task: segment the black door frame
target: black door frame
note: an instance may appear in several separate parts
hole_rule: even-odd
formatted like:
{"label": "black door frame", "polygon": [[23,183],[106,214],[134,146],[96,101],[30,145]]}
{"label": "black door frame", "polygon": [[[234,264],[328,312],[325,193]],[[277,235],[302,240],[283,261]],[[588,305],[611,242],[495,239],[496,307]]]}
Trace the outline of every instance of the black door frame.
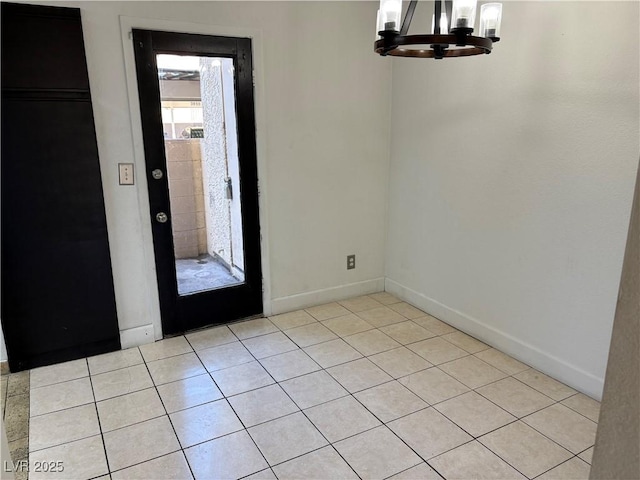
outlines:
{"label": "black door frame", "polygon": [[[147,179],[154,250],[163,334],[174,334],[208,325],[222,323],[263,313],[257,164],[251,39],[137,29],[133,28],[133,37]],[[236,110],[240,177],[240,192],[245,262],[245,283],[210,291],[181,296],[177,292],[174,246],[171,234],[169,188],[166,167],[159,87],[156,58],[157,53],[232,58],[235,71]],[[158,212],[166,212],[170,221],[160,224],[155,217]],[[160,179],[155,179],[150,172],[159,168],[166,174]],[[215,302],[215,311],[210,310]]]}

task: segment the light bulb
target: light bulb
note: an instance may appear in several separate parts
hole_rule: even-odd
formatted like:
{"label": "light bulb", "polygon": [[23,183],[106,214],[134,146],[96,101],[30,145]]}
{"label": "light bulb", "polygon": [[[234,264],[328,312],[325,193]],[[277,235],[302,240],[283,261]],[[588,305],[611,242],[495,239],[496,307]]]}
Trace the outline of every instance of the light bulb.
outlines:
{"label": "light bulb", "polygon": [[402,7],[402,4],[400,0],[381,0],[380,5],[380,23],[382,27],[381,30],[392,31],[400,31],[400,19]]}
{"label": "light bulb", "polygon": [[479,32],[481,36],[489,38],[500,38],[500,33],[502,10],[502,4],[498,3],[488,3],[481,6],[480,25]]}
{"label": "light bulb", "polygon": [[454,0],[452,11],[452,21],[451,28],[453,32],[456,29],[469,29],[473,30],[476,14],[477,0]]}

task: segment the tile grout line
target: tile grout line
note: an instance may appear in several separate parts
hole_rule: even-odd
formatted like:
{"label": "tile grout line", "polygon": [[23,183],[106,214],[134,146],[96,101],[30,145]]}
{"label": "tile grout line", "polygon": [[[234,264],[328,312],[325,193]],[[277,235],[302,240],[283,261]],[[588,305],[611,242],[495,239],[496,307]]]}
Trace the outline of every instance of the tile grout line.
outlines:
{"label": "tile grout line", "polygon": [[[539,478],[552,470],[561,466],[567,463],[576,458],[577,458],[577,456],[573,456],[564,461],[557,465],[545,471],[533,478]],[[586,463],[589,467],[590,470],[591,465],[586,462],[583,463]],[[584,460],[578,459],[582,462]]]}
{"label": "tile grout line", "polygon": [[[328,444],[312,451],[318,450],[327,446],[331,446],[333,449],[353,472],[358,478],[362,478],[355,470],[351,465],[343,456],[334,445],[335,442],[331,442],[323,433],[319,428],[308,416],[305,411],[300,406],[289,394],[283,387],[280,387],[294,404],[298,407],[300,412],[303,414],[306,419],[315,429],[327,442]],[[350,395],[353,396],[346,388],[334,379],[337,383],[341,385],[349,394],[323,403],[324,404],[328,403],[332,401],[340,399],[345,398]],[[333,378],[327,371],[323,369],[319,371],[324,371]],[[295,458],[305,455],[312,452],[308,452]],[[308,408],[313,408],[319,405],[312,406]],[[290,459],[286,461],[294,460]],[[280,462],[285,464],[286,462]],[[356,401],[358,400],[354,398]]]}
{"label": "tile grout line", "polygon": [[72,407],[68,407],[58,410],[56,410],[49,412],[37,415],[30,417],[30,419],[33,419],[43,417],[49,415],[67,411],[77,408],[89,405],[96,403],[95,401],[90,401],[88,402],[79,404]]}
{"label": "tile grout line", "polygon": [[[393,477],[404,473],[408,471],[421,465],[422,464],[418,464],[407,468],[397,473],[391,475],[385,478],[384,480],[389,480],[393,478]],[[443,480],[447,480],[440,473],[425,461],[422,462],[429,468],[434,471],[437,476],[438,477]]]}
{"label": "tile grout line", "polygon": [[[100,417],[95,396],[95,393],[92,380],[89,373],[89,380],[91,387],[92,395],[94,400],[93,404],[96,415],[97,420],[100,433],[100,437],[102,442],[105,459],[107,470],[107,475],[110,475],[111,470],[109,464],[109,459],[107,453],[105,440]],[[90,374],[90,371],[87,358],[85,358],[86,366],[87,366],[87,370]]]}
{"label": "tile grout line", "polygon": [[[129,424],[109,431],[108,433],[120,430],[134,425],[138,425],[145,422],[166,416],[168,417],[168,413],[167,413],[159,393],[156,388],[156,391],[165,411],[163,415],[156,416],[151,418]],[[155,383],[154,385],[153,380],[146,364],[146,362],[143,362],[152,381],[152,386],[142,389],[116,396],[101,400],[101,402],[109,400],[112,398],[116,398],[143,391],[148,390],[155,388]],[[164,456],[172,454],[178,451],[182,451],[181,447],[180,449],[175,451],[171,452],[140,462],[131,465],[117,470],[111,471],[110,467],[108,475],[111,475],[111,473],[117,472],[140,464],[160,458]],[[176,439],[178,440],[178,444],[180,444],[176,434]],[[141,364],[137,364],[133,366],[137,366]],[[165,358],[171,358],[171,356]],[[121,370],[120,368],[115,370]],[[106,443],[105,445],[105,451],[106,449]],[[170,338],[175,338],[174,336]],[[138,348],[137,346],[133,348]],[[177,354],[173,356],[178,356]],[[175,435],[175,429],[174,432]]]}
{"label": "tile grout line", "polygon": [[[161,397],[156,388],[156,392],[165,410],[165,413],[151,418],[129,424],[109,431],[108,433],[120,430],[134,425],[138,425],[154,419],[161,418],[165,416],[169,417]],[[118,472],[141,464],[161,458],[165,456],[170,455],[179,451],[182,452],[184,449],[180,448],[174,451],[157,456],[122,468],[117,470],[112,471],[109,469],[108,476],[112,473]],[[136,393],[141,391],[148,390],[155,388],[155,384],[150,387],[114,397],[107,399],[101,401],[103,401],[127,395],[132,393]],[[180,442],[176,433],[176,439],[178,440],[178,444],[181,448]],[[170,418],[168,418],[173,429],[175,435],[175,430],[172,425]],[[144,362],[145,366],[148,372],[148,367],[146,367],[146,362]],[[165,358],[171,358],[171,356]],[[170,338],[175,338],[174,336]],[[177,354],[173,356],[178,356]],[[149,373],[151,378],[150,371]]]}
{"label": "tile grout line", "polygon": [[6,378],[6,381],[2,382],[6,384],[5,389],[2,393],[3,399],[3,401],[2,406],[3,404],[1,415],[3,421],[5,420],[5,416],[8,397],[9,383],[9,378],[10,374],[6,375],[1,376]]}
{"label": "tile grout line", "polygon": [[558,403],[563,406],[569,409],[594,423],[597,425],[599,421],[595,421],[589,417],[580,412],[573,408],[568,405],[565,405],[563,402],[571,398],[580,394],[580,392],[578,392],[578,393],[557,402]]}
{"label": "tile grout line", "polygon": [[[180,448],[179,450],[183,456],[193,479],[196,478],[191,465],[189,462],[175,427],[166,407],[156,383],[152,375],[146,360],[145,359],[144,364],[151,379],[152,384],[164,410],[166,416],[168,420]],[[192,349],[193,347],[185,335],[182,336]],[[195,356],[202,365],[206,373],[207,371],[198,355]],[[157,458],[174,453],[176,452],[170,452],[169,454],[165,454]],[[138,465],[146,462],[151,460],[147,460],[144,462],[140,462]],[[132,465],[124,468],[129,468],[135,465]]]}
{"label": "tile grout line", "polygon": [[[365,405],[353,394],[351,395],[359,404],[379,421],[381,422],[381,425],[372,428],[346,438],[339,441],[347,440],[347,438],[351,438],[376,428],[382,427],[386,427],[386,431],[387,430],[399,440],[417,456],[421,460],[426,463],[426,460],[420,455],[403,439],[398,436],[387,424],[391,422],[408,416],[423,410],[430,408],[428,402],[425,402],[428,406],[415,412],[413,412],[388,422],[383,421],[378,417]],[[394,473],[387,478],[391,477],[400,473],[405,470]],[[419,464],[413,465],[407,469],[413,468]],[[366,390],[365,389],[354,393],[359,393]],[[390,381],[385,383],[391,383]],[[384,385],[383,383],[379,385]],[[374,388],[375,387],[369,387]]]}
{"label": "tile grout line", "polygon": [[[244,431],[251,440],[253,444],[264,460],[270,470],[271,467],[263,452],[260,449],[253,438],[250,434],[247,428],[242,420],[231,403],[228,398],[223,392],[219,385],[216,381],[212,374],[208,371],[206,367],[198,355],[196,354],[198,358],[214,383],[216,387],[221,393],[223,396],[223,398],[229,406],[240,423],[243,427]],[[229,328],[232,333],[240,342],[244,347],[244,345],[239,339],[235,332]],[[253,358],[257,361],[257,360],[251,351],[245,347],[245,348]],[[201,444],[212,441],[216,439],[222,437],[218,437],[199,443]],[[187,457],[187,462],[191,470],[192,468]],[[196,479],[195,475],[192,470],[193,479]],[[230,435],[238,432],[231,432],[233,433],[226,434]],[[191,346],[191,344],[187,337],[187,341]],[[267,375],[271,376],[269,372],[267,370]],[[251,475],[259,472],[254,472],[248,475]],[[195,446],[195,445],[188,447],[191,448]],[[274,382],[276,380],[271,377]],[[257,362],[262,366],[259,361]],[[185,456],[186,458],[186,453]],[[274,473],[275,476],[275,472]]]}
{"label": "tile grout line", "polygon": [[[287,396],[298,409],[298,412],[295,412],[263,422],[248,428],[247,428],[242,420],[231,403],[227,401],[238,418],[243,426],[245,427],[245,432],[246,430],[247,434],[264,459],[269,468],[277,478],[275,471],[273,471],[273,467],[274,467],[281,464],[293,459],[289,459],[284,462],[281,462],[280,464],[272,465],[270,463],[266,458],[266,457],[262,451],[257,444],[255,440],[249,431],[249,428],[255,427],[255,426],[264,424],[277,419],[292,415],[299,412],[303,414],[304,416],[304,413],[298,404],[293,400],[288,393],[280,384],[280,382],[276,381],[272,374],[266,369],[260,360],[262,360],[263,359],[258,359],[245,345],[245,347],[258,363],[267,373],[275,383],[271,385],[277,385],[280,389],[280,390],[284,392]],[[276,326],[276,328],[278,328],[278,331],[284,334],[286,338],[287,338],[291,341],[299,348],[296,349],[308,355],[305,351],[283,331]],[[305,417],[313,426],[323,437],[328,443],[328,441],[311,421],[305,416]],[[250,390],[248,391],[254,391],[264,387],[260,387],[256,389]],[[241,392],[243,393],[238,393],[237,395],[240,395],[248,392]],[[305,455],[312,452],[306,452],[306,453],[302,455]],[[289,352],[281,352],[280,354],[287,353]],[[225,399],[230,398],[225,395]],[[240,341],[244,346],[244,344],[241,339]],[[255,337],[247,337],[250,338],[257,338]],[[310,372],[306,374],[313,373],[315,372]],[[315,321],[319,323],[318,319]],[[274,356],[279,355],[279,354],[275,354],[277,355],[272,355]],[[318,367],[322,368],[319,364]],[[317,364],[318,363],[314,361],[314,363],[316,363]],[[319,448],[325,448],[323,447],[325,446],[321,447]],[[268,357],[263,357],[266,358],[270,358]],[[298,458],[299,457],[295,457],[293,458]],[[296,351],[296,350],[292,350],[292,351]],[[292,378],[296,378],[298,377],[294,377]],[[273,322],[269,322],[272,323],[273,325]],[[214,381],[215,383],[215,378]],[[318,450],[320,449],[315,449]]]}
{"label": "tile grout line", "polygon": [[[107,475],[111,476],[114,473],[122,472],[124,470],[144,464],[164,457],[170,455],[180,452],[183,453],[183,449],[179,449],[174,451],[150,458],[146,460],[132,464],[122,468],[116,470],[110,471]],[[94,478],[100,478],[99,476]],[[159,416],[155,418],[160,418]],[[188,466],[188,460],[187,463]],[[186,457],[185,460],[186,462]]]}

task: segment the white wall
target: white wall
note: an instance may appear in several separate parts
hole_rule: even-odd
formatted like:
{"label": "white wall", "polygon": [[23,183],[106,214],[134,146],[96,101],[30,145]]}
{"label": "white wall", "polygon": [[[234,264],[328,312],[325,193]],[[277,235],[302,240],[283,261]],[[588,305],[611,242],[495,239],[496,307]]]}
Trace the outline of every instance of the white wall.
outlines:
{"label": "white wall", "polygon": [[437,61],[393,59],[392,140],[387,268],[387,287],[442,318],[579,389],[597,397],[601,394],[639,153],[639,4],[635,2],[508,2],[504,4],[502,40],[489,56]]}
{"label": "white wall", "polygon": [[[149,215],[142,164],[136,164],[137,185],[133,187],[117,186],[117,163],[134,161],[134,147],[119,15],[258,31],[262,42],[255,46],[257,107],[262,220],[267,310],[280,311],[361,291],[372,291],[383,285],[386,194],[388,163],[391,64],[371,54],[377,4],[367,2],[45,2],[50,5],[81,7],[82,18],[105,198],[119,322],[125,346],[161,334]],[[354,253],[359,257],[357,270],[346,271],[346,255]]]}

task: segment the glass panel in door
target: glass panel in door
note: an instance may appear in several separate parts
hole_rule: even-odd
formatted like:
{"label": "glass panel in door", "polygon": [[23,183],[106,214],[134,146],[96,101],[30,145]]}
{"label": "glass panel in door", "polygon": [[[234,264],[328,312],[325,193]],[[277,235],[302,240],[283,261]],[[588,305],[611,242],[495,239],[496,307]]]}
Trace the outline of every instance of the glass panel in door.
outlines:
{"label": "glass panel in door", "polygon": [[228,58],[156,54],[160,90],[165,151],[169,189],[170,211],[178,294],[182,296],[245,283],[244,258],[236,120],[233,60]]}

